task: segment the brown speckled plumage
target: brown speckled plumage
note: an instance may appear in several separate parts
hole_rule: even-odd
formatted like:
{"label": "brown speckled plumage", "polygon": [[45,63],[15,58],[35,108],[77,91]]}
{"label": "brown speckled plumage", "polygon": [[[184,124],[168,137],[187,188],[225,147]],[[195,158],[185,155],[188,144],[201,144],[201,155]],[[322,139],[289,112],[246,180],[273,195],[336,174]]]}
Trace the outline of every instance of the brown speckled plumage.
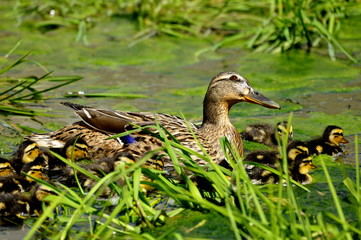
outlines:
{"label": "brown speckled plumage", "polygon": [[[159,132],[153,127],[146,127],[158,123],[171,134],[179,143],[196,151],[202,154],[202,149],[195,140],[193,133],[206,151],[217,164],[224,159],[224,154],[221,148],[219,138],[226,137],[229,141],[238,150],[240,155],[243,155],[243,143],[237,130],[232,124],[229,119],[229,111],[234,104],[244,101],[258,104],[270,108],[280,109],[278,104],[268,99],[256,91],[249,85],[248,80],[238,74],[231,72],[221,73],[214,77],[210,83],[204,100],[203,113],[203,123],[199,126],[188,122],[183,119],[176,116],[161,113],[131,112],[120,111],[98,110],[93,108],[71,103],[62,103],[74,109],[76,113],[84,122],[78,122],[54,132],[46,135],[33,135],[28,138],[37,142],[41,146],[45,146],[47,141],[60,145],[69,139],[79,136],[89,147],[89,155],[97,159],[105,157],[110,157],[117,152],[127,152],[135,159],[139,159],[150,151],[163,147],[163,142],[153,136]],[[125,132],[126,130],[135,129],[133,125],[142,126],[147,128],[129,134],[136,141],[133,143],[122,143],[115,139],[104,140],[114,134]],[[206,164],[204,160],[194,159],[201,164]],[[161,159],[167,160],[167,157],[162,155]]]}

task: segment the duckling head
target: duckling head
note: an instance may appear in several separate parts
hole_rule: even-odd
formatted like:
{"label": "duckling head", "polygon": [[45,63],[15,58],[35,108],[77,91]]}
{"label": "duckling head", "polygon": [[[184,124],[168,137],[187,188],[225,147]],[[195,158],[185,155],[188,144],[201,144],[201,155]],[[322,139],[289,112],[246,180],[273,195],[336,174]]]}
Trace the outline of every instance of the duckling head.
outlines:
{"label": "duckling head", "polygon": [[63,152],[66,158],[74,161],[86,158],[89,158],[89,152],[88,154],[89,147],[85,141],[80,138],[76,138],[71,140],[66,143],[63,149]]}
{"label": "duckling head", "polygon": [[345,139],[343,135],[343,129],[340,127],[332,125],[328,126],[327,126],[325,130],[323,136],[323,138],[326,142],[330,143],[335,146],[339,146],[340,143],[348,143],[348,140]]}
{"label": "duckling head", "polygon": [[9,160],[2,158],[0,158],[0,177],[5,177],[10,176],[16,173]]}
{"label": "duckling head", "polygon": [[296,140],[289,143],[289,145],[287,147],[287,155],[289,160],[294,161],[299,154],[309,155],[309,149],[305,143],[301,141]]}
{"label": "duckling head", "polygon": [[[39,157],[32,162],[31,163],[27,163],[23,166],[22,171],[23,172],[24,172],[32,177],[39,179],[45,180],[49,180],[47,173],[47,163],[44,159]],[[25,179],[29,182],[34,182],[34,180],[28,176],[26,176]]]}
{"label": "duckling head", "polygon": [[299,173],[304,175],[308,174],[311,169],[316,169],[317,167],[313,164],[312,159],[312,157],[307,155],[302,154],[298,156],[297,156],[296,160],[296,164],[298,167],[298,171]]}
{"label": "duckling head", "polygon": [[284,136],[288,136],[288,139],[289,141],[293,139],[293,126],[289,124],[288,123],[287,121],[277,122],[277,132],[279,136],[280,137]]}
{"label": "duckling head", "polygon": [[34,161],[41,153],[41,151],[38,144],[35,142],[28,140],[26,140],[19,145],[19,148],[16,154],[15,158],[17,158],[21,159],[21,162],[24,163],[28,163]]}
{"label": "duckling head", "polygon": [[43,201],[46,196],[51,195],[56,195],[56,194],[53,190],[53,189],[48,186],[41,184],[37,184],[35,188],[34,193],[33,193],[35,197],[38,201]]}

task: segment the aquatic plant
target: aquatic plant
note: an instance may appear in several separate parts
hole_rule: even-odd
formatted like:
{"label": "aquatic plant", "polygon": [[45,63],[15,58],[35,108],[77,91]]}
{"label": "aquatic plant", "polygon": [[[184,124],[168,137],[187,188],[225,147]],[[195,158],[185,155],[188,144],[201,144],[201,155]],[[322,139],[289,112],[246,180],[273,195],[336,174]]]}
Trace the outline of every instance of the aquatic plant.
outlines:
{"label": "aquatic plant", "polygon": [[[35,61],[26,59],[30,53],[27,53],[15,61],[0,69],[0,114],[9,114],[30,116],[43,115],[50,115],[40,110],[31,110],[24,107],[23,103],[26,103],[43,100],[44,98],[43,94],[82,79],[82,77],[76,76],[52,76],[52,72],[47,71],[41,64]],[[40,76],[17,77],[7,76],[2,76],[6,73],[25,62],[35,64],[45,71],[45,74]],[[43,81],[48,83],[47,87],[40,86]]]}
{"label": "aquatic plant", "polygon": [[77,40],[88,44],[87,32],[99,21],[106,18],[116,17],[128,19],[136,24],[138,31],[130,40],[130,45],[159,34],[165,34],[180,38],[197,38],[206,39],[214,43],[212,47],[199,51],[198,54],[210,50],[214,50],[229,43],[240,42],[246,43],[246,47],[259,51],[274,52],[283,52],[295,48],[304,48],[308,50],[313,47],[320,46],[323,41],[327,42],[328,51],[331,58],[335,59],[335,47],[339,48],[351,61],[356,61],[348,51],[341,45],[335,36],[341,27],[341,20],[348,16],[348,8],[353,5],[356,1],[342,1],[338,0],[324,1],[298,0],[272,0],[268,1],[230,0],[215,1],[211,0],[175,1],[163,0],[129,0],[107,1],[103,0],[77,1],[60,1],[50,0],[39,2],[24,0],[17,0],[14,9],[19,23],[25,22],[33,25],[41,31],[49,31],[62,27],[77,28]]}
{"label": "aquatic plant", "polygon": [[[158,124],[159,138],[164,141],[164,149],[170,157],[181,181],[173,181],[164,177],[160,171],[141,167],[152,155],[152,152],[134,164],[120,165],[118,170],[106,175],[102,178],[95,176],[75,164],[55,154],[54,155],[78,171],[99,182],[85,195],[81,189],[71,189],[65,186],[56,187],[49,185],[59,195],[47,197],[47,204],[42,215],[33,224],[26,239],[42,238],[42,237],[54,239],[81,238],[96,239],[100,237],[127,237],[139,239],[182,238],[182,233],[179,229],[167,228],[167,217],[177,216],[182,219],[182,213],[186,208],[194,211],[211,212],[215,213],[218,219],[225,219],[235,239],[299,239],[303,238],[314,239],[354,239],[361,236],[360,226],[361,220],[360,170],[358,160],[356,166],[356,179],[345,175],[343,191],[348,191],[352,207],[357,214],[356,218],[350,218],[345,214],[343,200],[336,193],[334,180],[329,174],[327,164],[328,158],[320,158],[322,169],[336,210],[336,214],[325,211],[315,212],[307,212],[307,207],[299,203],[304,194],[311,192],[306,186],[295,186],[285,170],[285,174],[279,173],[286,181],[285,185],[256,186],[252,184],[242,164],[242,158],[232,151],[231,146],[226,139],[221,139],[223,149],[231,154],[228,160],[233,170],[229,170],[215,164],[206,156],[196,155],[209,161],[209,167],[207,171],[192,161],[191,155],[198,154],[174,141]],[[99,201],[98,197],[106,186],[113,190],[114,196],[110,199]],[[158,195],[151,195],[147,197],[142,190],[141,184],[147,184],[157,189]],[[167,207],[169,198],[176,202],[176,210],[172,205],[172,211]],[[286,152],[287,139],[282,139],[282,153]],[[149,177],[152,181],[142,181],[142,175]],[[287,169],[287,160],[283,158],[283,169]],[[122,179],[123,184],[116,183],[118,179]],[[197,183],[195,179],[200,180],[202,184]],[[163,202],[163,206],[158,206],[159,202]],[[193,227],[199,228],[201,224]]]}

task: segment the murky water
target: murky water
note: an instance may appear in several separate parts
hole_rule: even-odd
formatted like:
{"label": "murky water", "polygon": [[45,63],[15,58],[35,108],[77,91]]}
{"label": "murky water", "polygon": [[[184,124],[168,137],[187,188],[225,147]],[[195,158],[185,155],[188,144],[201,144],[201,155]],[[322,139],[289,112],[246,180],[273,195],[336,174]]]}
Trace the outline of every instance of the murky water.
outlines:
{"label": "murky water", "polygon": [[[41,108],[60,117],[38,117],[34,119],[17,116],[0,116],[0,129],[2,133],[0,146],[1,154],[8,155],[21,139],[22,134],[9,127],[9,122],[44,130],[55,129],[78,119],[59,102],[66,100],[63,96],[70,91],[83,91],[87,93],[128,93],[145,94],[147,98],[75,98],[67,100],[100,108],[142,111],[162,112],[179,115],[181,113],[193,121],[201,121],[203,95],[211,78],[220,71],[236,71],[247,77],[255,88],[282,106],[282,110],[272,110],[245,103],[239,104],[232,109],[231,116],[234,123],[239,129],[243,129],[247,124],[261,122],[275,123],[281,120],[286,120],[292,112],[295,135],[295,139],[304,140],[320,135],[327,125],[338,125],[344,128],[346,136],[351,142],[347,146],[348,155],[345,162],[352,164],[355,160],[354,148],[356,144],[361,148],[361,64],[352,64],[341,56],[337,62],[331,61],[322,50],[308,54],[302,51],[295,51],[282,55],[275,55],[245,52],[236,44],[227,46],[215,52],[206,52],[197,57],[195,53],[210,46],[208,42],[197,40],[181,40],[163,36],[146,40],[130,47],[127,37],[135,31],[134,27],[123,20],[100,23],[89,33],[90,46],[75,42],[75,32],[63,29],[43,34],[23,27],[15,28],[16,22],[10,16],[5,8],[0,7],[0,65],[10,63],[4,56],[20,39],[22,43],[10,57],[10,62],[30,51],[33,53],[27,59],[39,62],[56,75],[81,75],[85,79],[45,95],[46,100],[35,104],[29,104],[29,108]],[[358,19],[350,19],[341,36],[346,47],[352,51],[357,59],[361,60],[361,34],[357,26]],[[33,63],[23,63],[7,74],[14,76],[41,75],[45,72]],[[359,135],[359,143],[354,143],[354,135]]]}

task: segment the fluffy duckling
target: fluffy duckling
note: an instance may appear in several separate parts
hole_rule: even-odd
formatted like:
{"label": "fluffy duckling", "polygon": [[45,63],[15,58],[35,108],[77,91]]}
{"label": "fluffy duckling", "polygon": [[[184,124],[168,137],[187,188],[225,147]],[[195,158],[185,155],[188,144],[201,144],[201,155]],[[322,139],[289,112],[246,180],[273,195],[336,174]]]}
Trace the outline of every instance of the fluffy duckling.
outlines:
{"label": "fluffy duckling", "polygon": [[10,176],[16,174],[16,173],[10,161],[4,158],[0,158],[0,177],[5,177]]}
{"label": "fluffy duckling", "polygon": [[244,165],[247,173],[253,184],[264,184],[279,183],[279,176],[271,172],[260,167],[254,166],[256,165],[247,164],[247,162],[253,162],[261,164],[277,170],[281,169],[281,162],[282,160],[280,154],[276,151],[272,151],[260,150],[258,151],[254,151],[248,154],[244,160]]}
{"label": "fluffy duckling", "polygon": [[289,143],[286,150],[287,154],[288,162],[289,166],[291,166],[292,167],[294,162],[295,162],[296,157],[301,154],[310,155],[309,149],[306,143],[302,141],[296,140],[294,140]]}
{"label": "fluffy duckling", "polygon": [[313,179],[309,173],[310,169],[316,169],[316,166],[313,164],[311,155],[305,154],[300,154],[298,155],[297,155],[294,161],[293,167],[291,167],[291,169],[290,174],[292,179],[304,185],[307,184],[311,183]]}
{"label": "fluffy duckling", "polygon": [[42,211],[42,202],[46,196],[50,195],[57,195],[52,189],[45,185],[37,184],[31,192],[21,193],[6,193],[0,194],[0,217],[15,217],[23,219],[34,214],[37,215]]}
{"label": "fluffy duckling", "polygon": [[[61,149],[50,149],[53,151],[57,153],[63,157],[73,162],[85,159],[89,159],[90,157],[88,152],[89,148],[87,144],[83,139],[75,137],[76,138],[69,139]],[[66,164],[62,161],[54,156],[49,161],[49,170],[54,171],[55,169],[55,171],[66,166]]]}
{"label": "fluffy duckling", "polygon": [[323,133],[322,137],[321,137],[307,141],[306,143],[309,149],[311,154],[315,154],[316,155],[321,154],[334,155],[339,153],[343,153],[343,151],[341,147],[340,148],[340,144],[348,143],[348,140],[345,139],[343,135],[343,129],[340,127],[334,125],[331,125],[327,126]]}
{"label": "fluffy duckling", "polygon": [[21,172],[22,167],[26,164],[31,164],[36,159],[43,159],[43,161],[47,164],[48,164],[49,158],[40,148],[38,144],[35,142],[30,140],[26,140],[20,144],[17,151],[15,152],[13,157],[11,161],[12,165],[17,173],[20,174]]}
{"label": "fluffy duckling", "polygon": [[293,140],[293,128],[291,124],[289,127],[289,132],[288,129],[288,124],[287,120],[282,122],[278,122],[276,126],[276,128],[273,126],[269,124],[254,124],[247,126],[243,132],[241,132],[241,136],[244,140],[257,142],[271,147],[274,148],[278,146],[277,138],[278,138],[283,135],[287,135],[289,140]]}
{"label": "fluffy duckling", "polygon": [[6,176],[0,177],[0,193],[17,193],[29,191],[36,182],[30,177],[32,177],[44,180],[48,180],[47,172],[46,163],[44,159],[39,157],[32,162],[26,163],[21,170],[23,174],[17,174],[14,170],[14,173]]}
{"label": "fluffy duckling", "polygon": [[[270,151],[262,150],[258,151],[254,151],[248,154],[244,160],[244,165],[247,172],[253,184],[279,183],[279,176],[269,171],[254,165],[247,164],[247,162],[253,162],[262,164],[269,167],[277,170],[281,170],[282,158],[281,154],[276,151]],[[304,184],[310,183],[312,181],[312,177],[308,174],[309,170],[316,167],[312,164],[312,159],[308,153],[308,149],[305,143],[300,141],[293,141],[288,145],[287,150],[288,168],[289,166],[290,175],[294,180]]]}
{"label": "fluffy duckling", "polygon": [[39,146],[36,142],[29,140],[25,140],[19,145],[18,149],[14,154],[12,161],[12,163],[16,171],[19,172],[22,167],[25,163],[28,163],[34,161],[41,153]]}
{"label": "fluffy duckling", "polygon": [[24,164],[23,168],[22,169],[22,173],[25,173],[25,179],[30,183],[35,183],[35,180],[29,177],[30,176],[38,179],[45,180],[49,180],[48,173],[48,161],[40,156],[33,161],[34,162]]}
{"label": "fluffy duckling", "polygon": [[0,216],[3,217],[7,217],[16,216],[20,218],[22,218],[22,214],[31,214],[31,209],[28,197],[23,195],[24,194],[20,194],[2,193],[4,194],[0,194]]}

